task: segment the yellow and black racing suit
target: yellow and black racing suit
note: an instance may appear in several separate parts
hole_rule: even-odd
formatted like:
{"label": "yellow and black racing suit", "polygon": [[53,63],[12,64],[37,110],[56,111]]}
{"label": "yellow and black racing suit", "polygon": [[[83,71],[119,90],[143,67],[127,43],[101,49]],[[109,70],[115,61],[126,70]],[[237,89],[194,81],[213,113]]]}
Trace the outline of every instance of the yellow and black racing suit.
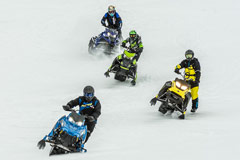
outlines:
{"label": "yellow and black racing suit", "polygon": [[175,71],[180,69],[185,68],[185,77],[186,81],[190,83],[191,87],[192,106],[192,108],[198,109],[198,95],[199,85],[201,73],[201,69],[200,64],[197,58],[192,58],[194,59],[186,59],[184,60],[179,64],[175,67]]}

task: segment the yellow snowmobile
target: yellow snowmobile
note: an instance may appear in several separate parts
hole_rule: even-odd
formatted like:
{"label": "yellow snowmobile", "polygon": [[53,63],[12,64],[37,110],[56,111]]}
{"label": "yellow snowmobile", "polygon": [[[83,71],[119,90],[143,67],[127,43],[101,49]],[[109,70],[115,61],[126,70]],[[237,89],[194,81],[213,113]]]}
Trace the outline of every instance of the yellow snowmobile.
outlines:
{"label": "yellow snowmobile", "polygon": [[[184,80],[176,78],[175,80],[171,82],[171,81],[166,82],[165,84],[159,92],[157,96],[156,97],[152,99],[150,103],[155,105],[157,100],[162,102],[162,103],[159,108],[159,111],[164,114],[169,111],[171,112],[178,111],[182,113],[179,117],[180,119],[184,119],[185,118],[186,108],[191,97],[190,90],[190,85]],[[155,100],[155,102],[151,102]]]}

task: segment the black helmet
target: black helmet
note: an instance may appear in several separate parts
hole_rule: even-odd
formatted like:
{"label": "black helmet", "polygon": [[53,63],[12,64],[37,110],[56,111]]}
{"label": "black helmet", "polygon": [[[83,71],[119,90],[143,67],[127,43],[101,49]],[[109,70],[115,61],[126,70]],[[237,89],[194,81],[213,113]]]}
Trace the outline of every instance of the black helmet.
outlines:
{"label": "black helmet", "polygon": [[83,90],[83,92],[84,96],[87,101],[91,101],[93,99],[94,95],[94,88],[91,86],[86,86]]}
{"label": "black helmet", "polygon": [[193,59],[194,55],[194,52],[191,50],[187,50],[185,53],[185,55],[186,59],[190,60]]}

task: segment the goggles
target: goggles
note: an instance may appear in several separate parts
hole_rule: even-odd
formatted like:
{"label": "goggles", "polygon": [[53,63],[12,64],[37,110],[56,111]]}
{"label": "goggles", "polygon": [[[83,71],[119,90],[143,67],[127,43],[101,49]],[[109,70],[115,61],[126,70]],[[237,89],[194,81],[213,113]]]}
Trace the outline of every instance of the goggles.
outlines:
{"label": "goggles", "polygon": [[184,56],[188,59],[191,59],[192,58],[192,54],[186,54],[186,56]]}
{"label": "goggles", "polygon": [[135,38],[137,36],[135,34],[131,34],[130,36],[131,38]]}
{"label": "goggles", "polygon": [[84,96],[87,97],[93,97],[94,96],[93,93],[85,93]]}
{"label": "goggles", "polygon": [[110,14],[114,14],[116,12],[113,10],[107,12]]}

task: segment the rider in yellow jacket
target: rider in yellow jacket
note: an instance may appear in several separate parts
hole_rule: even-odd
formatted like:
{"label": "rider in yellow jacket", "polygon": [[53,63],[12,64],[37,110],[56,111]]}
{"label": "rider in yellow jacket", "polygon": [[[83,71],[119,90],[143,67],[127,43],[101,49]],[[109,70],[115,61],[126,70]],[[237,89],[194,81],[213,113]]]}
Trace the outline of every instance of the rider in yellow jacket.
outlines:
{"label": "rider in yellow jacket", "polygon": [[184,75],[186,80],[191,86],[191,87],[192,107],[191,112],[196,112],[196,111],[198,108],[198,100],[199,102],[198,94],[200,79],[201,73],[201,69],[200,64],[197,58],[194,57],[194,52],[191,50],[187,50],[185,53],[185,55],[186,59],[184,60],[179,64],[175,67],[175,72],[179,74],[180,74],[179,70],[183,68],[185,68],[185,75]]}

